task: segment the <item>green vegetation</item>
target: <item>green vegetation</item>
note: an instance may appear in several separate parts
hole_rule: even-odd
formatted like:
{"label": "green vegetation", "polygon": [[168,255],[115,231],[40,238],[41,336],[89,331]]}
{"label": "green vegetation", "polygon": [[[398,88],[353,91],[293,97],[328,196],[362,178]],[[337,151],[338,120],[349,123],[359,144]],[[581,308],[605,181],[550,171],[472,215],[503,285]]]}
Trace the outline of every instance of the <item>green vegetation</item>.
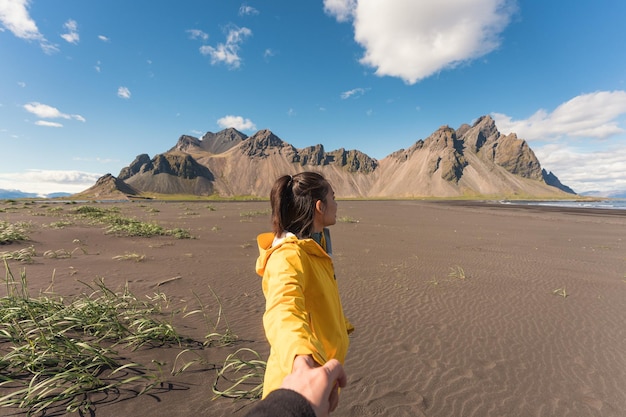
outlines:
{"label": "green vegetation", "polygon": [[246,348],[242,348],[227,357],[222,368],[217,371],[217,377],[212,389],[213,393],[217,396],[239,399],[255,399],[261,397],[263,388],[263,379],[266,366],[266,362],[262,360],[256,351]]}
{"label": "green vegetation", "polygon": [[88,219],[94,223],[105,225],[106,233],[132,237],[135,236],[143,237],[162,236],[172,236],[179,239],[187,239],[191,238],[190,233],[186,230],[180,228],[166,229],[155,223],[142,222],[138,220],[121,216],[117,207],[107,208],[103,208],[92,206],[80,206],[72,211],[83,218]]}
{"label": "green vegetation", "polygon": [[14,260],[25,263],[32,263],[35,256],[35,250],[32,245],[27,248],[20,249],[20,250],[4,252],[0,252],[0,260],[5,261]]}
{"label": "green vegetation", "polygon": [[[100,279],[91,284],[83,283],[87,291],[72,299],[66,299],[47,290],[35,297],[30,295],[24,271],[16,281],[5,260],[6,276],[4,281],[5,295],[0,298],[0,385],[2,392],[0,407],[12,407],[24,410],[29,415],[62,409],[66,412],[94,413],[89,394],[127,389],[133,391],[138,383],[144,384],[140,395],[163,383],[162,367],[167,364],[156,360],[150,361],[157,371],[125,358],[129,355],[119,350],[135,350],[143,347],[176,346],[187,347],[175,359],[171,374],[179,374],[195,364],[204,362],[200,359],[179,365],[178,361],[184,353],[194,352],[198,345],[205,347],[230,345],[238,338],[231,333],[223,314],[219,298],[213,293],[219,305],[218,317],[214,321],[209,318],[204,305],[184,316],[202,313],[210,330],[202,344],[179,334],[170,321],[180,312],[170,310],[168,298],[160,291],[142,301],[131,293],[127,284],[120,293],[113,291]],[[265,364],[256,352],[249,349],[241,349],[227,357],[223,366],[216,365],[218,372],[213,388],[217,395],[235,398],[256,398],[260,395]],[[234,384],[222,391],[217,390],[218,383],[222,386],[226,380]],[[226,330],[219,331],[222,322],[226,322]],[[243,353],[254,358],[242,359]],[[252,387],[245,392],[246,385]]]}
{"label": "green vegetation", "polygon": [[6,295],[0,299],[0,341],[5,353],[0,359],[0,386],[11,391],[0,398],[0,406],[11,406],[28,410],[29,414],[40,412],[58,403],[64,403],[67,412],[86,411],[92,406],[85,394],[92,392],[101,392],[140,380],[149,381],[155,377],[147,373],[142,365],[135,363],[125,363],[114,348],[119,343],[136,348],[144,344],[159,341],[177,341],[181,339],[168,324],[151,318],[157,309],[152,303],[140,302],[125,289],[124,293],[116,294],[106,287],[102,281],[97,282],[91,293],[68,303],[63,298],[47,295],[34,298],[30,296],[24,272],[20,281],[16,281],[7,266]]}
{"label": "green vegetation", "polygon": [[264,210],[257,210],[242,212],[240,213],[240,217],[243,217],[247,219],[251,219],[252,217],[265,216],[271,214],[271,210],[270,209],[266,209]]}
{"label": "green vegetation", "polygon": [[73,222],[69,221],[56,221],[58,222],[53,222],[49,224],[49,227],[52,228],[56,229],[60,229],[64,228],[73,224]]}
{"label": "green vegetation", "polygon": [[28,240],[27,232],[30,228],[30,223],[24,222],[19,222],[12,224],[8,222],[4,221],[0,221],[0,244],[9,244],[14,242]]}

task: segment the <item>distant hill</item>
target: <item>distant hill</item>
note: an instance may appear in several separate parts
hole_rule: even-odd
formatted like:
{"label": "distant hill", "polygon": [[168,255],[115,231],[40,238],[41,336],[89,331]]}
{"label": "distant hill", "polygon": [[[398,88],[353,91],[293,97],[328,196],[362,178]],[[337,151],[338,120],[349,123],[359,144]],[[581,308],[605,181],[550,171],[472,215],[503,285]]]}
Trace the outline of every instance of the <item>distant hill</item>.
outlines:
{"label": "distant hill", "polygon": [[[152,158],[145,154],[139,155],[115,177],[107,175],[106,187],[113,185],[123,194],[127,194],[127,186],[137,195],[148,193],[235,196],[268,196],[273,182],[278,176],[308,170],[319,171],[330,181],[338,197],[349,198],[470,197],[493,196],[513,198],[548,198],[572,196],[574,191],[561,183],[555,175],[544,170],[526,141],[513,134],[501,135],[491,116],[482,116],[472,126],[464,124],[456,130],[444,125],[425,139],[421,139],[406,149],[401,149],[378,161],[357,150],[339,149],[327,152],[321,144],[299,149],[284,141],[268,130],[262,130],[249,137],[233,128],[216,133],[207,133],[201,139],[185,135],[181,136],[173,148]],[[81,194],[104,193],[97,184]]]}
{"label": "distant hill", "polygon": [[103,200],[126,200],[133,197],[139,197],[140,192],[120,179],[115,177],[110,174],[107,174],[97,180],[96,184],[88,189],[71,197],[75,198],[79,198]]}
{"label": "distant hill", "polygon": [[24,192],[17,190],[12,190],[0,189],[0,199],[9,199],[32,198],[52,198],[67,197],[71,195],[71,193],[61,193],[63,192],[46,194],[43,195],[35,193],[30,193]]}

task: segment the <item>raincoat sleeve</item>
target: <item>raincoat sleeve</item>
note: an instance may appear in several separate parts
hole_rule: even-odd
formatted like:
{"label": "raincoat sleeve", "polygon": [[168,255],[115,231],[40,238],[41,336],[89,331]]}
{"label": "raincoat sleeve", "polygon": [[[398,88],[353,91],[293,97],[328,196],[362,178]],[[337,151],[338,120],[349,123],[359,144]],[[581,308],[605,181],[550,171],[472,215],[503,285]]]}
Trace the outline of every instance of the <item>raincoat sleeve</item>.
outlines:
{"label": "raincoat sleeve", "polygon": [[291,373],[294,358],[298,355],[312,355],[314,360],[320,364],[324,364],[327,360],[324,353],[323,345],[315,336],[311,324],[311,318],[307,312],[304,294],[306,290],[307,280],[311,278],[306,275],[302,257],[296,246],[286,245],[277,250],[270,258],[266,266],[263,278],[263,289],[266,299],[266,310],[263,320],[266,336],[272,348],[272,353],[278,357],[280,369],[284,375]]}

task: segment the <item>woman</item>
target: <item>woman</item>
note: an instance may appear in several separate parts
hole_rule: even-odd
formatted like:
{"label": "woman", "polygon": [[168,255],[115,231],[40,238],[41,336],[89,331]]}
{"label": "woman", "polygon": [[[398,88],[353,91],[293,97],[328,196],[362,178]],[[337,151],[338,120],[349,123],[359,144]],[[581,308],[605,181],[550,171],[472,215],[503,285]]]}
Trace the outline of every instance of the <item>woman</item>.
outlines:
{"label": "woman", "polygon": [[291,373],[295,357],[302,355],[310,356],[319,366],[334,358],[343,364],[349,343],[348,334],[353,328],[344,316],[334,272],[330,236],[327,227],[336,223],[337,205],[332,187],[321,175],[313,172],[303,172],[292,176],[288,175],[278,178],[273,186],[270,196],[273,232],[259,235],[257,239],[260,253],[256,266],[257,273],[263,277],[262,286],[266,301],[266,309],[263,320],[266,335],[271,347],[264,382],[264,398],[272,391],[279,388],[284,378]]}

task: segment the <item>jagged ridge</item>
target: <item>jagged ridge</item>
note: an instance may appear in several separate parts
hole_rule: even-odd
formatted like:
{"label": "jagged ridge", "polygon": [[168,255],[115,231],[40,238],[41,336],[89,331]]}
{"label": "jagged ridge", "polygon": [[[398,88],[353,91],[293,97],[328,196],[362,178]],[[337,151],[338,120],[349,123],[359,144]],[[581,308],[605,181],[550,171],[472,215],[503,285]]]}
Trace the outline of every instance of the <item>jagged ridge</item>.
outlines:
{"label": "jagged ridge", "polygon": [[216,193],[223,196],[244,195],[267,196],[273,180],[279,175],[307,170],[319,170],[330,180],[340,197],[404,197],[427,196],[446,197],[474,195],[533,196],[557,196],[574,191],[562,184],[555,175],[544,171],[528,143],[514,134],[502,135],[490,116],[482,116],[471,126],[464,124],[456,130],[444,125],[427,138],[418,141],[406,150],[399,150],[379,161],[357,150],[338,149],[327,153],[321,144],[299,149],[284,141],[269,130],[261,130],[249,137],[231,128],[215,133],[208,132],[200,139],[183,134],[172,149],[151,159],[147,154],[139,155],[129,166],[122,169],[118,177],[142,192],[207,194]]}

